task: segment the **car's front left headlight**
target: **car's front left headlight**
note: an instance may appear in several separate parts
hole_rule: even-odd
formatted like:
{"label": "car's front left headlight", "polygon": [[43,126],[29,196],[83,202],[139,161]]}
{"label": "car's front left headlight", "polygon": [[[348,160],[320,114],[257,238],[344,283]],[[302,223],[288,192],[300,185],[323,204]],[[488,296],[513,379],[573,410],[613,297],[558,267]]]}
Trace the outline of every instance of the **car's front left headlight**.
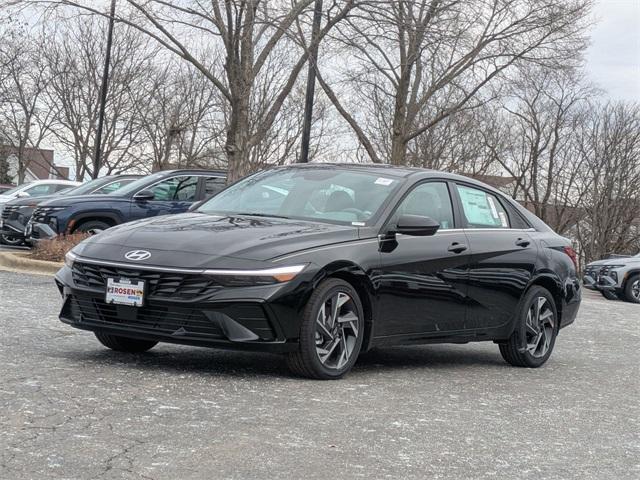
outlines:
{"label": "car's front left headlight", "polygon": [[295,265],[293,266],[279,267],[266,269],[248,270],[209,269],[204,271],[204,274],[215,277],[218,282],[225,286],[250,286],[265,285],[288,282],[294,279],[298,274],[302,272],[307,265]]}
{"label": "car's front left headlight", "polygon": [[65,255],[64,262],[67,267],[72,268],[74,263],[77,258],[77,255],[70,250]]}

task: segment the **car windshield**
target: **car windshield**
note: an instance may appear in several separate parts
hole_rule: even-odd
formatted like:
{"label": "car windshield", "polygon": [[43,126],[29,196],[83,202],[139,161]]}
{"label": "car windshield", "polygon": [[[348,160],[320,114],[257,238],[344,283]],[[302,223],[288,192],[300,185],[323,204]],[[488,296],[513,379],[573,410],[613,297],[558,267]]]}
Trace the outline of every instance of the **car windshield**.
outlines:
{"label": "car windshield", "polygon": [[126,195],[137,192],[139,190],[160,180],[166,176],[166,172],[158,172],[151,175],[145,176],[136,180],[121,188],[113,192],[110,192],[109,195]]}
{"label": "car windshield", "polygon": [[2,195],[11,195],[22,190],[27,186],[29,185],[29,183],[25,183],[10,189],[2,193]]}
{"label": "car windshield", "polygon": [[64,193],[67,195],[82,195],[87,193],[91,193],[95,189],[105,182],[105,178],[97,178],[99,179],[94,179],[88,182],[78,186],[69,190],[65,190]]}
{"label": "car windshield", "polygon": [[388,198],[402,182],[402,178],[392,174],[381,174],[336,167],[296,168],[269,170],[255,174],[226,189],[199,207],[197,211],[205,213],[228,215],[252,215],[270,217],[281,217],[360,226],[374,219]]}

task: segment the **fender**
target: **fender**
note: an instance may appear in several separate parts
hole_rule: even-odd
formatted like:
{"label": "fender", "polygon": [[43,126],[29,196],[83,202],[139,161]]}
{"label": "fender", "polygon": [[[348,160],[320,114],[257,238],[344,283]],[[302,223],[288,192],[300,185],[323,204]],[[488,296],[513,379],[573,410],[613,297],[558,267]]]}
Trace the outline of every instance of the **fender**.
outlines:
{"label": "fender", "polygon": [[[376,310],[374,307],[375,289],[371,280],[362,267],[353,262],[344,260],[341,260],[330,263],[319,270],[313,280],[313,287],[316,288],[321,281],[328,277],[340,278],[352,284],[356,290],[360,298],[363,307],[365,319],[365,333],[362,346],[362,352],[367,351],[370,347],[371,341],[373,337],[373,330],[375,322],[374,313]],[[305,305],[307,300],[305,297],[304,301]]]}
{"label": "fender", "polygon": [[93,210],[86,212],[81,212],[77,214],[72,215],[67,221],[67,225],[64,232],[69,233],[70,228],[69,225],[71,224],[73,228],[78,225],[81,221],[86,219],[105,218],[110,219],[116,225],[124,222],[119,212],[112,210]]}

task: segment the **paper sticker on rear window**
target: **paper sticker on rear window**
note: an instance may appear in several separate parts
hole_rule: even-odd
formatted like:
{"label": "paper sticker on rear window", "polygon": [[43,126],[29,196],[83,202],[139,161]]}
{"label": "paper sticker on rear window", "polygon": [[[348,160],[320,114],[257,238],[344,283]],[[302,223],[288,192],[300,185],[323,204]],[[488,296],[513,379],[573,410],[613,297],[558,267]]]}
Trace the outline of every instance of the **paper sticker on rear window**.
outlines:
{"label": "paper sticker on rear window", "polygon": [[394,180],[392,179],[382,177],[378,177],[374,183],[378,185],[388,186],[392,184]]}

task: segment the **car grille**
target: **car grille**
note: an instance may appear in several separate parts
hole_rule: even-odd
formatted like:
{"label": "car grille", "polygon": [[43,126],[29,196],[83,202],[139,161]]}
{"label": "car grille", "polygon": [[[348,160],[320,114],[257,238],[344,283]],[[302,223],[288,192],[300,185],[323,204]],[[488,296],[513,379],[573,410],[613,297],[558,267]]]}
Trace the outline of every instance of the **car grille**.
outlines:
{"label": "car grille", "polygon": [[78,285],[93,288],[106,289],[107,277],[119,278],[124,277],[134,280],[144,280],[147,288],[146,294],[150,298],[160,298],[189,300],[218,291],[222,286],[211,277],[206,275],[163,272],[158,272],[146,270],[136,270],[77,262],[74,262],[72,269],[73,280]]}
{"label": "car grille", "polygon": [[9,219],[12,214],[16,212],[17,212],[18,208],[17,206],[5,206],[2,210],[1,217],[4,221],[5,220]]}
{"label": "car grille", "polygon": [[219,325],[211,320],[200,310],[170,306],[153,306],[133,307],[108,304],[102,300],[92,297],[79,296],[73,295],[65,306],[64,314],[70,316],[73,320],[91,327],[110,327],[128,329],[161,335],[167,335],[175,337],[190,337],[225,338]]}

